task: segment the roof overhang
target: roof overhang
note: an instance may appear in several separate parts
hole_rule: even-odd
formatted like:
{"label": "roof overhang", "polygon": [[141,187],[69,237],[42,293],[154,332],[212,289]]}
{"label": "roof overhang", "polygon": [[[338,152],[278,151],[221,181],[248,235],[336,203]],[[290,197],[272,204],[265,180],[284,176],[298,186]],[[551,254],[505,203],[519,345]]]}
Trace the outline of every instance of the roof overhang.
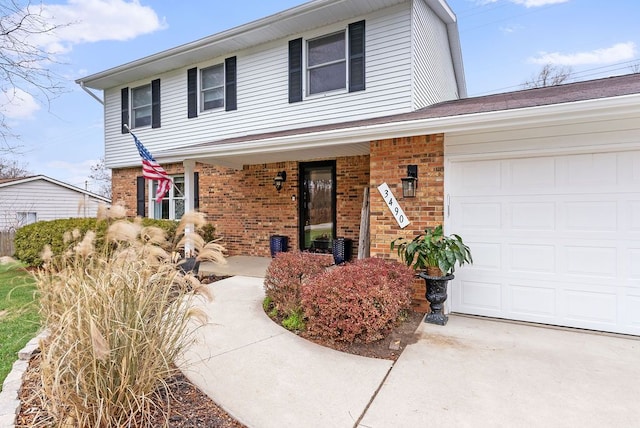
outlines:
{"label": "roof overhang", "polygon": [[156,159],[162,163],[182,162],[188,160],[236,168],[240,168],[244,165],[286,161],[300,161],[330,157],[364,155],[369,154],[369,143],[376,140],[443,133],[491,132],[504,129],[545,127],[554,124],[598,121],[616,118],[639,117],[640,94],[621,96],[507,110],[467,114],[454,116],[405,120],[390,116],[387,121],[354,125],[340,124],[334,128],[308,132],[304,130],[289,135],[246,137],[238,141],[226,143],[222,141],[180,148],[156,153]]}

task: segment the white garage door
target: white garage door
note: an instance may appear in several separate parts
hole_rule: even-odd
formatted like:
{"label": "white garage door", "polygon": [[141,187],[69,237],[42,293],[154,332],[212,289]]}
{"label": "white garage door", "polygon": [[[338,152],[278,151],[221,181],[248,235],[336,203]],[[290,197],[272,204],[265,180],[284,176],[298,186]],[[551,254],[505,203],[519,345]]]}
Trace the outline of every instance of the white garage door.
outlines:
{"label": "white garage door", "polygon": [[640,151],[475,161],[451,161],[448,173],[449,215],[446,221],[448,231],[460,234],[473,250],[474,266],[459,269],[451,287],[450,305],[453,312],[465,313],[630,334],[640,335]]}

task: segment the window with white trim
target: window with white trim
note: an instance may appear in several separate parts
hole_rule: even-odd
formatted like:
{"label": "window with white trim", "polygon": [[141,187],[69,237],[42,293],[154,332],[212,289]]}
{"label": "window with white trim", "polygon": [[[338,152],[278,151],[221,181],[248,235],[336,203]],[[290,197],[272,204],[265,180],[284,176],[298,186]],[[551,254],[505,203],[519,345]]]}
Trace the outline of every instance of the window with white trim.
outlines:
{"label": "window with white trim", "polygon": [[218,64],[213,66],[205,68],[201,70],[201,109],[204,111],[224,107],[225,91],[225,75],[224,64]]}
{"label": "window with white trim", "polygon": [[347,67],[346,54],[347,52],[345,31],[335,33],[307,41],[307,70],[308,92],[309,95],[338,90],[342,89],[346,89],[347,77]]}
{"label": "window with white trim", "polygon": [[131,89],[131,97],[132,123],[134,128],[137,128],[151,125],[152,121],[152,91],[151,84],[145,85]]}
{"label": "window with white trim", "polygon": [[37,213],[35,212],[17,212],[16,217],[18,225],[17,226],[19,227],[23,226],[37,222]]}
{"label": "window with white trim", "polygon": [[181,174],[180,176],[172,176],[173,181],[173,185],[163,199],[159,203],[155,201],[155,197],[158,185],[158,181],[150,181],[151,188],[149,194],[149,206],[151,207],[154,219],[164,219],[179,220],[184,215],[185,209],[185,178]]}

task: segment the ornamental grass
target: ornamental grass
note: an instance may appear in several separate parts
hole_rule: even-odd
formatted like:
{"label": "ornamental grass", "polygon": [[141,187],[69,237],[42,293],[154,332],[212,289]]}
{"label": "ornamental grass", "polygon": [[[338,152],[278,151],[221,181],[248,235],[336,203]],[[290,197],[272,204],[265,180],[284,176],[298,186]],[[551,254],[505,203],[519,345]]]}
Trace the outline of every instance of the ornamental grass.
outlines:
{"label": "ornamental grass", "polygon": [[106,238],[109,244],[97,253],[94,246],[95,233],[89,231],[83,236],[72,231],[66,238],[69,245],[65,254],[55,255],[45,249],[44,267],[35,274],[41,299],[41,316],[50,335],[41,344],[42,359],[41,372],[44,400],[57,427],[134,427],[151,426],[151,415],[160,408],[161,392],[164,382],[177,371],[173,363],[193,339],[189,323],[206,321],[206,314],[192,305],[194,299],[209,298],[208,291],[192,273],[181,271],[175,254],[197,255],[197,259],[224,262],[222,246],[216,242],[205,243],[194,231],[204,223],[204,216],[198,213],[187,213],[181,220],[175,242],[167,242],[162,229],[142,226],[140,221],[118,220],[119,210],[115,208],[106,212],[109,224]]}

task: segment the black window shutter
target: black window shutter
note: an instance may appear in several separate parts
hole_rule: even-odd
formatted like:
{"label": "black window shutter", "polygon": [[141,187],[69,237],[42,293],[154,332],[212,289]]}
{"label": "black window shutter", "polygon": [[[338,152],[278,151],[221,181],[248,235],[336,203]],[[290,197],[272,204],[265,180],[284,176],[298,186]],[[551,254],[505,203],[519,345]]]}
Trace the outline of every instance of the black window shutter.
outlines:
{"label": "black window shutter", "polygon": [[289,41],[289,103],[293,103],[302,101],[302,87],[303,75],[302,52],[303,45],[302,38]]}
{"label": "black window shutter", "polygon": [[365,20],[349,24],[349,92],[352,92],[365,90]]}
{"label": "black window shutter", "polygon": [[160,79],[156,79],[151,81],[152,97],[152,128],[159,128],[161,125],[161,120],[160,97]]}
{"label": "black window shutter", "polygon": [[194,187],[194,210],[199,210],[199,172],[194,172],[193,189]]}
{"label": "black window shutter", "polygon": [[137,215],[142,217],[146,217],[145,210],[145,178],[142,176],[137,176]]}
{"label": "black window shutter", "polygon": [[237,109],[237,61],[236,56],[225,59],[225,111],[232,111]]}
{"label": "black window shutter", "polygon": [[129,126],[129,88],[127,87],[121,89],[121,134],[125,134],[129,132],[126,128],[125,125]]}
{"label": "black window shutter", "polygon": [[188,118],[193,118],[198,116],[198,110],[197,106],[198,96],[197,73],[197,66],[188,70],[187,71],[187,90],[188,112]]}

